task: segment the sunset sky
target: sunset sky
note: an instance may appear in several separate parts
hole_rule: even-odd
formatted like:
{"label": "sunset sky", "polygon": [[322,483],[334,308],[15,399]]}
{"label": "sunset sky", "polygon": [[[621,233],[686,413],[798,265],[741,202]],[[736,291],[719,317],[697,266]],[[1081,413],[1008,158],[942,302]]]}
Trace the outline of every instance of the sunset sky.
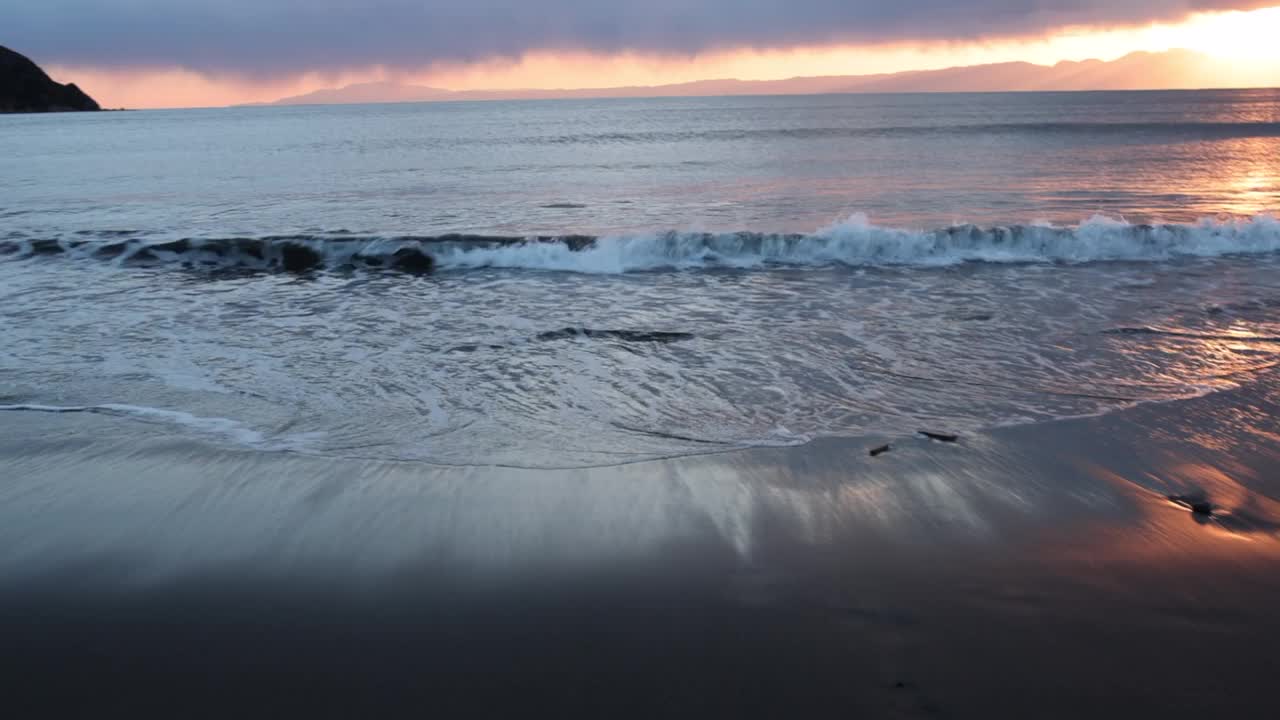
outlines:
{"label": "sunset sky", "polygon": [[458,90],[504,88],[569,88],[659,84],[711,78],[776,79],[802,75],[864,74],[1018,60],[1049,64],[1066,59],[1113,59],[1136,50],[1194,49],[1231,61],[1244,85],[1280,66],[1280,0],[854,0],[9,0],[0,42],[33,58],[60,81],[75,81],[108,106],[147,107],[206,106],[262,101],[355,82],[391,80]]}

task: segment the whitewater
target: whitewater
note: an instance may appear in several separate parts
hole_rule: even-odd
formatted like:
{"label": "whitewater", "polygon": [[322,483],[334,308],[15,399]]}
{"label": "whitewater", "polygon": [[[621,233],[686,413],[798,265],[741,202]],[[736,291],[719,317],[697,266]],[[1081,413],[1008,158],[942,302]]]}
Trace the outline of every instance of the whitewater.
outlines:
{"label": "whitewater", "polygon": [[[682,232],[678,231],[595,237],[576,235],[510,237],[455,234],[432,237],[394,236],[305,235],[234,238],[185,238],[167,241],[128,237],[129,233],[109,232],[106,239],[85,239],[91,232],[69,239],[8,240],[0,243],[0,254],[18,257],[65,255],[77,259],[100,259],[120,266],[179,265],[187,268],[277,270],[384,268],[415,271],[503,268],[604,274],[675,269],[845,265],[942,267],[967,262],[1010,263],[1075,263],[1101,261],[1160,261],[1180,258],[1280,252],[1280,222],[1268,214],[1246,219],[1203,219],[1195,224],[1134,224],[1098,215],[1074,227],[1057,227],[1047,223],[985,228],[968,224],[924,232],[874,225],[861,213],[848,219],[808,234]],[[407,257],[430,259],[413,265],[400,262]]]}

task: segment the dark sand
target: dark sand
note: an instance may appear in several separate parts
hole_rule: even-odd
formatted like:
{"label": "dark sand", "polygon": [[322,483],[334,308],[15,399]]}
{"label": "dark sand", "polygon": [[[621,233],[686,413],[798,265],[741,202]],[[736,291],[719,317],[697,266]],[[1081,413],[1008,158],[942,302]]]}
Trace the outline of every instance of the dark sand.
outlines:
{"label": "dark sand", "polygon": [[[1265,716],[1272,713],[1280,628],[1280,376],[1272,373],[1237,391],[1171,404],[1141,406],[1110,416],[993,431],[948,444],[913,438],[872,438],[571,472],[444,468],[215,450],[164,436],[164,429],[101,416],[0,413],[0,683],[9,717],[49,716],[68,709],[84,716],[242,717],[295,715],[453,717],[663,716],[1036,718]],[[1199,517],[1167,496],[1207,497],[1216,515]],[[892,440],[894,449],[873,459],[867,451]]]}

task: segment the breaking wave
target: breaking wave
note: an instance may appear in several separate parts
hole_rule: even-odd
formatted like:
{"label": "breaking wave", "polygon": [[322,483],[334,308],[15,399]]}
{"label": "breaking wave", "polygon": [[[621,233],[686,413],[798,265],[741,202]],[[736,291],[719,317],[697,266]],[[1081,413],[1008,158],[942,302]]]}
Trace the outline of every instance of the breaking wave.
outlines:
{"label": "breaking wave", "polygon": [[1280,220],[1268,215],[1232,220],[1206,220],[1188,224],[1135,224],[1098,216],[1070,228],[1040,224],[988,227],[961,225],[932,230],[915,230],[874,225],[860,214],[846,220],[808,234],[664,232],[600,236],[573,235],[516,237],[453,234],[427,237],[353,235],[344,233],[233,238],[192,238],[160,242],[126,232],[82,233],[70,238],[13,238],[0,242],[0,254],[12,257],[63,256],[104,260],[126,266],[175,264],[192,268],[304,271],[367,268],[419,273],[484,268],[504,268],[610,274],[675,269],[845,265],[938,267],[973,262],[1002,263],[1079,263],[1101,261],[1158,261],[1179,258],[1280,252]]}

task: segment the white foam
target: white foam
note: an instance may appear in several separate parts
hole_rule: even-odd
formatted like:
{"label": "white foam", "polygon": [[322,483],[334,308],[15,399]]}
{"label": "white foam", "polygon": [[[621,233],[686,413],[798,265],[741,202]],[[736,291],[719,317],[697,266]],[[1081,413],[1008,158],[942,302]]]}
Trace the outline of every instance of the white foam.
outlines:
{"label": "white foam", "polygon": [[319,433],[308,433],[270,438],[238,421],[226,418],[198,416],[187,412],[135,405],[110,403],[95,405],[71,406],[57,406],[37,404],[0,405],[0,411],[24,411],[54,413],[81,413],[104,414],[130,417],[141,420],[175,425],[202,435],[211,436],[245,447],[268,451],[293,451],[306,449],[318,437]]}
{"label": "white foam", "polygon": [[1168,260],[1182,256],[1210,256],[1280,252],[1280,220],[1265,215],[1243,220],[1205,220],[1191,224],[1136,225],[1098,215],[1072,228],[1038,224],[985,229],[970,225],[927,231],[877,226],[860,213],[808,235],[786,235],[745,233],[666,233],[607,236],[576,252],[563,243],[529,242],[498,247],[441,246],[435,257],[442,269],[489,267],[518,268],[611,274],[648,270],[711,267],[753,268],[767,265],[944,266],[968,262],[1012,263]]}
{"label": "white foam", "polygon": [[27,411],[38,412],[61,413],[90,412],[92,410],[91,406],[55,406],[36,404],[13,404],[11,405],[0,405],[0,411]]}

